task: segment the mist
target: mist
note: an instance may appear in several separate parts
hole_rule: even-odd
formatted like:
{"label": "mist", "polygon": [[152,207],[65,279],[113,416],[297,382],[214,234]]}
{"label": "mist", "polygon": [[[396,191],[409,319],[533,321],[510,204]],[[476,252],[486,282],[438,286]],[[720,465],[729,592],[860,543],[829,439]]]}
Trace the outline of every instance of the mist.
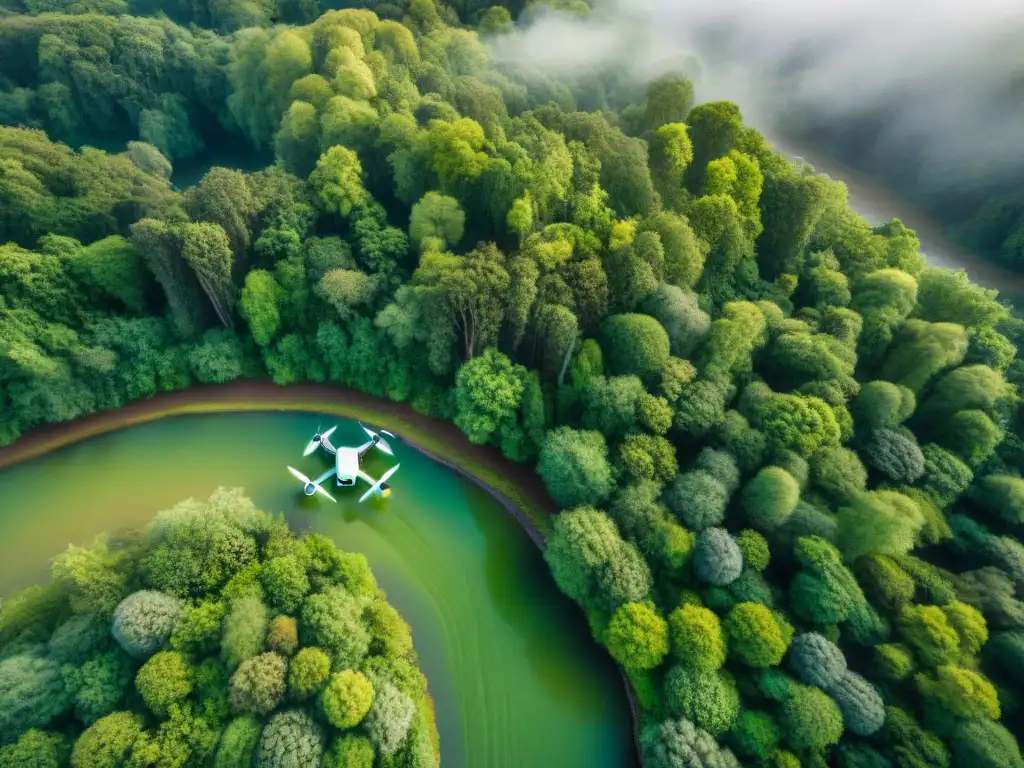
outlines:
{"label": "mist", "polygon": [[1008,183],[1024,174],[1024,27],[1024,3],[1016,0],[754,0],[633,0],[600,4],[586,21],[554,13],[542,13],[492,43],[498,60],[530,64],[558,74],[576,74],[615,63],[624,68],[639,82],[667,71],[682,71],[694,78],[698,101],[729,99],[741,104],[746,120],[770,136],[811,143],[921,198],[961,198]]}

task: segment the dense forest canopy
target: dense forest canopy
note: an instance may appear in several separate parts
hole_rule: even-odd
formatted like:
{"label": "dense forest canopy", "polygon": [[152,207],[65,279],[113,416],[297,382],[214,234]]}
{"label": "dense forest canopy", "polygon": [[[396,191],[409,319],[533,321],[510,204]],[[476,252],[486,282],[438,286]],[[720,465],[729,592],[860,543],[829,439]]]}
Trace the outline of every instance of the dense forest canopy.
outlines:
{"label": "dense forest canopy", "polygon": [[[533,463],[560,508],[546,552],[555,582],[586,611],[594,635],[623,666],[639,702],[646,765],[1021,768],[1020,670],[1024,661],[1024,456],[1019,409],[1024,329],[995,295],[953,272],[926,267],[915,233],[896,220],[874,228],[847,208],[845,187],[777,154],[729,102],[694,103],[692,82],[672,73],[633,89],[609,70],[559,80],[524,66],[495,66],[485,41],[511,24],[509,9],[412,1],[340,10],[217,6],[241,24],[207,20],[200,5],[169,19],[78,7],[0,18],[0,76],[4,77],[0,141],[0,400],[0,442],[14,441],[23,430],[198,383],[269,375],[275,382],[332,381],[454,421],[474,443],[495,445],[511,460]],[[167,183],[173,163],[225,135],[276,155],[276,165],[253,174],[215,167],[182,195]],[[113,135],[125,141],[107,153],[87,147]]]}
{"label": "dense forest canopy", "polygon": [[284,768],[437,767],[438,741],[431,702],[407,626],[378,587],[364,556],[339,552],[331,541],[317,533],[295,537],[284,522],[259,511],[240,491],[220,489],[206,502],[188,500],[158,514],[139,535],[99,537],[87,548],[72,546],[53,561],[52,580],[8,600],[0,617],[0,765],[90,768],[181,766]]}

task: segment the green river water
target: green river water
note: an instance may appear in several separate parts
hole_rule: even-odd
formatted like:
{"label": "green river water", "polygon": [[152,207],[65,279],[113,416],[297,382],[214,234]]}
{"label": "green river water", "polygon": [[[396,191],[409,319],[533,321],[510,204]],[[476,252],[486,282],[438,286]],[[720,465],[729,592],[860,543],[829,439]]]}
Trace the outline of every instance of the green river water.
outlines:
{"label": "green river water", "polygon": [[[436,707],[444,768],[594,768],[634,766],[629,711],[619,677],[609,659],[591,639],[580,611],[557,591],[536,548],[524,532],[490,496],[463,478],[403,445],[394,446],[401,468],[392,478],[391,499],[357,504],[359,492],[326,486],[339,503],[307,498],[285,468],[288,463],[313,477],[329,465],[322,456],[301,457],[302,448],[317,426],[337,423],[314,414],[258,413],[175,417],[93,438],[0,472],[0,596],[46,578],[49,560],[70,543],[86,543],[98,532],[141,526],[157,511],[187,497],[205,498],[218,486],[243,487],[263,510],[283,513],[295,530],[311,528],[331,536],[342,549],[365,554],[389,598],[409,622]],[[354,423],[341,421],[332,441],[342,445],[359,443],[362,433]],[[387,456],[368,456],[364,468],[375,477],[392,465]]]}

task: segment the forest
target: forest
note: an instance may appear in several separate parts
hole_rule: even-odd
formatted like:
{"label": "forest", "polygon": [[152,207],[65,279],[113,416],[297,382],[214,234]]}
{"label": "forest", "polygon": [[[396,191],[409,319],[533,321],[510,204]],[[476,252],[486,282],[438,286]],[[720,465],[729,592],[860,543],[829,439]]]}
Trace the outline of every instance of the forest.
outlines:
{"label": "forest", "polygon": [[425,679],[419,669],[409,628],[385,598],[362,555],[342,553],[322,534],[293,535],[284,522],[259,510],[238,490],[219,489],[206,502],[188,500],[158,514],[141,533],[98,537],[89,548],[71,546],[54,560],[51,582],[26,590],[5,604],[0,619],[0,742],[0,766],[72,766],[78,768],[185,766],[282,768],[437,767],[438,739]]}
{"label": "forest", "polygon": [[[495,65],[487,45],[527,9],[415,0],[336,10],[309,4],[233,3],[156,8],[111,2],[13,6],[0,20],[0,223],[0,443],[10,443],[26,430],[188,386],[250,377],[336,383],[454,422],[471,440],[534,466],[560,509],[544,554],[557,586],[584,609],[594,637],[624,669],[639,705],[646,768],[683,766],[1022,768],[1024,653],[1024,445],[1019,407],[1024,327],[993,292],[924,262],[915,233],[896,220],[874,228],[848,208],[845,186],[776,153],[730,102],[695,103],[692,82],[672,73],[635,88],[606,70],[559,81],[528,66]],[[215,167],[185,192],[168,183],[174,163],[226,141],[273,154],[276,164],[254,173]],[[19,726],[0,731],[0,744],[17,756]],[[335,765],[394,765],[370,753]],[[0,627],[19,616],[9,600]]]}

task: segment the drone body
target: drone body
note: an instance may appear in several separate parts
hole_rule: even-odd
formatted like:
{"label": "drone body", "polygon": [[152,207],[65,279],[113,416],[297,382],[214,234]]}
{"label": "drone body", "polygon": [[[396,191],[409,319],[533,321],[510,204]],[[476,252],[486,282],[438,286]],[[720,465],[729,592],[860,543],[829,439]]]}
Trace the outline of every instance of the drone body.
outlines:
{"label": "drone body", "polygon": [[288,468],[292,475],[304,483],[303,490],[306,495],[311,496],[318,492],[334,501],[334,498],[321,487],[322,483],[335,475],[337,487],[353,487],[360,478],[372,486],[358,501],[363,502],[372,495],[378,498],[387,498],[392,490],[386,481],[396,472],[400,465],[395,465],[376,480],[361,469],[361,459],[374,446],[389,456],[394,454],[387,441],[380,435],[360,424],[370,439],[365,443],[357,447],[335,447],[330,440],[330,435],[336,430],[335,426],[322,434],[317,432],[306,448],[303,455],[308,456],[319,447],[334,458],[334,466],[318,478],[312,480],[290,466]]}

